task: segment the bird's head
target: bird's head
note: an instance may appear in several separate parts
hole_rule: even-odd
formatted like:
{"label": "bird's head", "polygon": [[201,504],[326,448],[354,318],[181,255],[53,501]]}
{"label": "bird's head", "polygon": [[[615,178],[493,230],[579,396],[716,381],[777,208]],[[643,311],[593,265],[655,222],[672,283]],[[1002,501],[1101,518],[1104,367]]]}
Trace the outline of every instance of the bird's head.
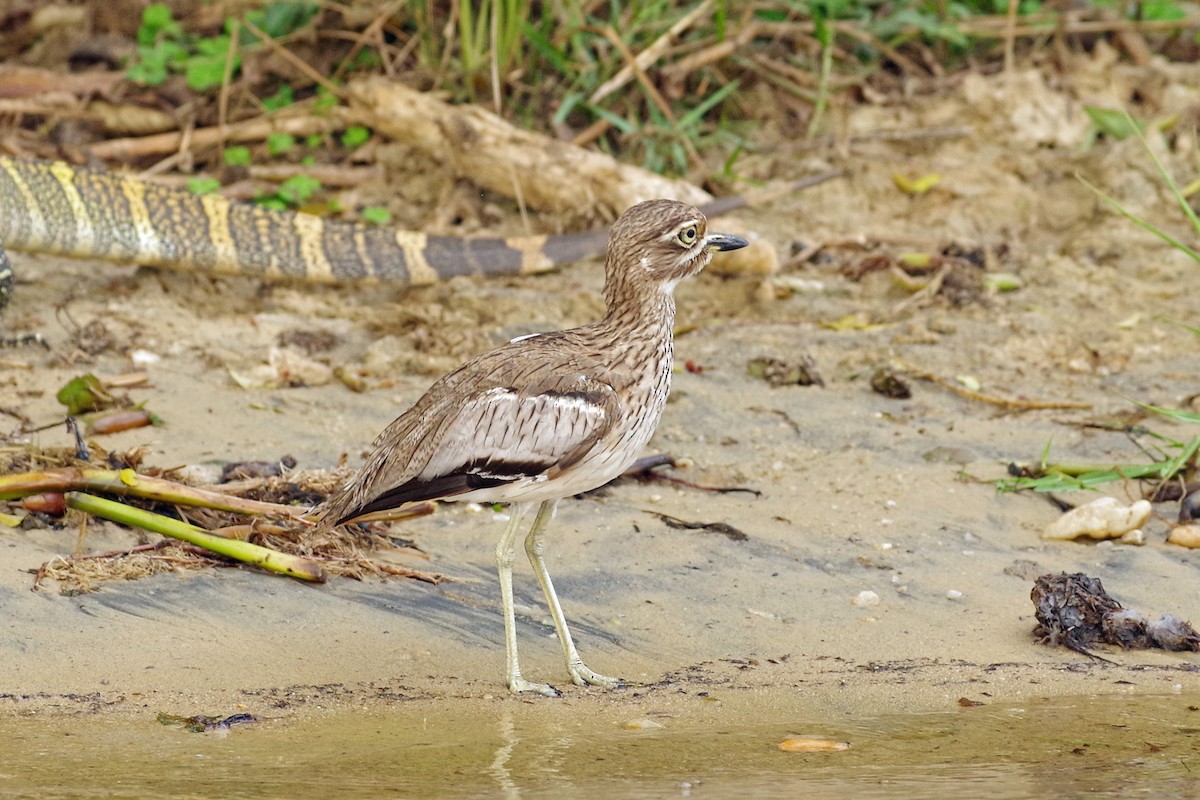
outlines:
{"label": "bird's head", "polygon": [[652,200],[637,204],[624,212],[612,227],[608,244],[607,279],[610,284],[657,284],[670,292],[680,280],[699,272],[708,265],[715,251],[735,250],[749,245],[746,240],[730,234],[708,233],[706,216],[693,206],[672,200]]}

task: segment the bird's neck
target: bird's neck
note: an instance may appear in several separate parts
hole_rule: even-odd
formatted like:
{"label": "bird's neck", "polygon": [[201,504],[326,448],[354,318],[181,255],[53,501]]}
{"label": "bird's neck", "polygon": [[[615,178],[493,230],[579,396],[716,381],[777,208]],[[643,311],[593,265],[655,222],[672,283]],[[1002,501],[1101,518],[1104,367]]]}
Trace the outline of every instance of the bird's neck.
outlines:
{"label": "bird's neck", "polygon": [[670,339],[674,328],[675,310],[673,288],[659,285],[643,286],[631,286],[625,285],[614,291],[606,291],[607,314],[599,325],[625,338],[635,337],[647,340]]}
{"label": "bird's neck", "polygon": [[673,359],[673,336],[675,316],[675,304],[672,292],[665,287],[637,287],[640,291],[608,295],[608,313],[595,327],[601,341],[600,350],[604,358],[616,369],[626,371],[631,375],[652,376],[670,370]]}

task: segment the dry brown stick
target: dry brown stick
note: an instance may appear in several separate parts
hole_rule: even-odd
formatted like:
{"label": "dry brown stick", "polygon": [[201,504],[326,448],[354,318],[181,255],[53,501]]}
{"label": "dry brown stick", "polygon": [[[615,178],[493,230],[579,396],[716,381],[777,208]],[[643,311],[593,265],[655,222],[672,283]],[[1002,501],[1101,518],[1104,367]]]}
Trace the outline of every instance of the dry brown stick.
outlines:
{"label": "dry brown stick", "polygon": [[[265,116],[234,124],[223,131],[218,127],[195,129],[191,134],[191,147],[203,148],[217,145],[224,141],[260,141],[277,132],[290,133],[297,136],[328,133],[357,118],[343,107],[335,107],[326,115]],[[175,131],[150,136],[113,139],[88,145],[85,150],[95,157],[107,160],[124,161],[178,150],[184,138],[184,133]]]}
{"label": "dry brown stick", "polygon": [[[1063,20],[1061,31],[1066,34],[1101,33],[1113,33],[1121,31],[1134,31],[1142,33],[1165,32],[1200,26],[1200,16],[1191,16],[1175,20],[1125,20],[1121,19],[1101,20]],[[997,17],[983,17],[959,20],[955,26],[963,33],[978,37],[1003,38],[1010,34],[1006,15]],[[1011,29],[1011,35],[1018,38],[1025,38],[1042,36],[1052,31],[1042,25],[1030,24],[1030,19],[1026,17],[1025,24]],[[1051,22],[1053,18],[1039,17],[1035,21]]]}
{"label": "dry brown stick", "polygon": [[692,73],[706,66],[717,62],[733,54],[739,48],[753,40],[760,33],[756,22],[750,21],[734,36],[703,48],[681,58],[669,65],[664,66],[661,71],[668,87],[674,87],[673,93],[678,93],[685,78]]}
{"label": "dry brown stick", "polygon": [[1136,66],[1143,67],[1149,64],[1152,58],[1152,52],[1142,32],[1135,29],[1120,29],[1114,32],[1117,41],[1126,52]]}
{"label": "dry brown stick", "polygon": [[409,578],[436,585],[448,580],[447,576],[434,572],[427,572],[380,562],[372,561],[370,565],[372,569],[394,577]]}
{"label": "dry brown stick", "polygon": [[[611,26],[605,26],[602,33],[614,46],[626,61],[627,65],[633,69],[638,81],[652,101],[673,128],[677,128],[677,119],[669,104],[643,69],[638,63],[637,59],[617,33]],[[701,157],[690,137],[683,136],[682,142],[688,154],[689,161],[694,165],[701,165]]]}
{"label": "dry brown stick", "polygon": [[[218,101],[218,119],[217,126],[219,130],[226,131],[228,122],[228,107],[234,62],[234,58],[239,40],[240,27],[236,17],[232,23],[223,71],[222,80]],[[224,140],[217,143],[219,149],[224,149]]]}
{"label": "dry brown stick", "polygon": [[276,55],[296,68],[316,84],[343,102],[347,100],[346,91],[308,65],[306,61],[278,42],[273,38],[267,35],[248,19],[243,19],[241,24]]}
{"label": "dry brown stick", "polygon": [[762,53],[756,53],[749,57],[750,60],[764,68],[784,77],[798,86],[815,92],[819,83],[818,77],[810,71],[801,69]]}
{"label": "dry brown stick", "polygon": [[701,17],[711,12],[714,0],[705,0],[685,15],[673,25],[662,35],[641,52],[615,75],[595,90],[588,100],[590,104],[595,104],[622,87],[634,77],[636,69],[644,70],[660,58],[676,37],[689,28]]}
{"label": "dry brown stick", "polygon": [[84,119],[88,120],[99,119],[99,115],[81,107],[76,102],[47,102],[43,99],[39,100],[16,99],[0,98],[0,114],[48,116],[53,116],[66,119]]}
{"label": "dry brown stick", "polygon": [[614,47],[625,61],[651,100],[663,115],[672,125],[676,124],[676,118],[668,103],[648,76],[644,68],[638,63],[638,59],[611,26],[605,26],[598,30]]}
{"label": "dry brown stick", "polygon": [[835,31],[846,35],[877,49],[889,59],[907,73],[911,75],[923,75],[928,74],[929,70],[923,68],[914,61],[903,55],[899,51],[875,37],[869,32],[851,23],[835,22],[833,26]]}
{"label": "dry brown stick", "polygon": [[[935,297],[940,290],[943,283],[951,268],[951,263],[945,263],[918,289],[905,299],[893,305],[890,317],[895,318],[915,306],[922,305]],[[891,269],[894,276],[906,279],[909,277],[899,266],[893,265]]]}
{"label": "dry brown stick", "polygon": [[783,74],[778,68],[778,63],[759,55],[755,55],[748,58],[738,56],[734,59],[734,63],[755,73],[774,86],[783,90],[786,94],[797,98],[809,105],[815,104],[817,97],[816,91],[805,87],[802,83],[798,83],[792,76]]}
{"label": "dry brown stick", "polygon": [[[1047,14],[1024,17],[1021,24],[1009,30],[1007,14],[956,20],[956,28],[967,35],[1000,39],[1010,35],[1019,38],[1039,37],[1055,31],[1047,26],[1061,23],[1063,34],[1109,33],[1121,30],[1130,30],[1147,33],[1172,31],[1200,26],[1200,16],[1195,15],[1174,20],[1068,20],[1057,14]],[[806,21],[782,22],[758,21],[759,32],[763,35],[792,39],[808,38],[815,34],[814,24]],[[837,30],[851,35],[858,26],[852,22],[839,21],[834,24]],[[919,33],[914,27],[909,29],[903,29],[901,33]]]}
{"label": "dry brown stick", "polygon": [[902,359],[892,358],[896,367],[910,373],[915,377],[935,383],[948,389],[965,398],[1012,410],[1082,409],[1091,409],[1093,404],[1070,401],[1044,401],[1013,399],[988,394],[965,388],[952,381],[920,368]]}
{"label": "dry brown stick", "polygon": [[259,39],[262,44],[302,73],[315,83],[323,87],[329,92],[343,101],[347,100],[347,94],[344,89],[326,78],[282,44],[271,37],[247,19],[243,19],[241,24]]}
{"label": "dry brown stick", "polygon": [[385,177],[385,169],[378,164],[357,167],[338,164],[308,164],[255,164],[248,168],[249,178],[279,183],[298,175],[306,175],[318,180],[326,187],[346,187],[357,186],[373,181],[382,181]]}
{"label": "dry brown stick", "polygon": [[[350,39],[353,43],[350,51],[340,62],[331,77],[332,81],[340,81],[349,67],[353,64],[360,51],[369,44],[374,46],[378,51],[385,75],[392,77],[394,73],[393,62],[388,58],[384,44],[382,33],[385,23],[389,19],[405,5],[406,0],[394,0],[382,8],[361,32],[351,32]],[[416,41],[418,37],[414,36],[411,41]]]}
{"label": "dry brown stick", "polygon": [[849,141],[858,142],[872,140],[901,141],[958,138],[969,136],[974,133],[974,128],[965,125],[958,126],[869,131],[852,135]]}
{"label": "dry brown stick", "polygon": [[139,474],[131,470],[115,470],[85,467],[52,469],[0,476],[0,497],[13,498],[43,492],[99,491],[126,496],[134,496],[181,505],[203,506],[221,510],[256,515],[283,517],[300,520],[306,512],[304,508],[257,501],[204,490],[167,480]]}
{"label": "dry brown stick", "polygon": [[605,118],[600,118],[570,139],[571,144],[578,147],[584,147],[590,144],[608,131],[612,124]]}
{"label": "dry brown stick", "polygon": [[1011,75],[1014,69],[1015,53],[1015,43],[1016,37],[1014,32],[1016,28],[1017,13],[1020,0],[1009,0],[1007,12],[1007,22],[1004,40],[1004,71],[1005,75]]}

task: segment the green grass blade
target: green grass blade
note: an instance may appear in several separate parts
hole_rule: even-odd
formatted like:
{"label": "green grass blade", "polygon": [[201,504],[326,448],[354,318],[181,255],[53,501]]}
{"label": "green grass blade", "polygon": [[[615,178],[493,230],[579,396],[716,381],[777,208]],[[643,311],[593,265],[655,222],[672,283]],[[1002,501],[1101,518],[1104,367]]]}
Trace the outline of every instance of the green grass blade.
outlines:
{"label": "green grass blade", "polygon": [[639,126],[607,110],[595,105],[586,102],[583,106],[597,116],[607,121],[623,134],[631,134],[636,132],[639,128]]}
{"label": "green grass blade", "polygon": [[[1163,180],[1168,186],[1196,232],[1200,234],[1200,219],[1185,196],[1149,144],[1143,131],[1135,126],[1135,131],[1143,147],[1150,156]],[[1125,115],[1133,125],[1132,118],[1126,110]]]}
{"label": "green grass blade", "polygon": [[1143,403],[1134,399],[1126,397],[1125,399],[1143,409],[1164,417],[1191,424],[1200,424],[1200,413],[1186,411],[1155,406],[1150,404]]}
{"label": "green grass blade", "polygon": [[1200,253],[1194,250],[1153,225],[1124,208],[1122,204],[1096,187],[1081,176],[1076,174],[1077,179],[1118,212],[1144,229],[1158,237],[1174,248],[1186,254],[1200,264]]}
{"label": "green grass blade", "polygon": [[686,128],[696,124],[711,109],[719,104],[730,94],[737,89],[740,83],[738,80],[734,80],[712,94],[685,115],[679,118],[678,122],[679,128]]}

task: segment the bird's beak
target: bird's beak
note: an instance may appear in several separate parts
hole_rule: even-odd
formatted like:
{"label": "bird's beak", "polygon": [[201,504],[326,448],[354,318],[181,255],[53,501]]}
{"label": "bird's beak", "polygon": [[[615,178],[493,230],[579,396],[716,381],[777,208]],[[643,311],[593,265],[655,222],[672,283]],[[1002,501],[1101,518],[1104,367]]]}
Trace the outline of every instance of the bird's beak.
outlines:
{"label": "bird's beak", "polygon": [[749,242],[745,239],[735,235],[719,233],[714,233],[706,235],[705,246],[706,249],[714,249],[717,251],[728,251],[740,249],[748,246]]}

